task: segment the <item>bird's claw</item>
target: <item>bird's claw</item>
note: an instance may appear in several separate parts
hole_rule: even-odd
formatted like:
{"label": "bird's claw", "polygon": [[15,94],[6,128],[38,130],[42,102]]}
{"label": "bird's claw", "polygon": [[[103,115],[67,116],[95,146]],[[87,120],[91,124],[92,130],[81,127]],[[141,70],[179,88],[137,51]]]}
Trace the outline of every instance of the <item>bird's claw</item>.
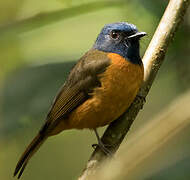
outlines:
{"label": "bird's claw", "polygon": [[100,142],[97,144],[92,144],[92,148],[95,149],[98,147],[108,156],[112,156],[112,155],[111,151],[106,147],[112,147],[112,145],[106,145],[101,142],[100,144]]}

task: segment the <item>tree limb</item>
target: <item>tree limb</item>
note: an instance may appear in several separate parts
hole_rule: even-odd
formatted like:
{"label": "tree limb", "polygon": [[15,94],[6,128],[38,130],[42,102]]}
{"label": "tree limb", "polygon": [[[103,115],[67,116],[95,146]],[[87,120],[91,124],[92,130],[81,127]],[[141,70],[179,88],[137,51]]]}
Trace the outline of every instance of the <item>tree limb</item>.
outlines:
{"label": "tree limb", "polygon": [[[144,83],[141,88],[139,92],[139,96],[137,96],[132,104],[128,110],[119,118],[110,124],[104,134],[102,138],[102,142],[111,146],[107,148],[113,153],[115,153],[119,147],[122,141],[129,130],[132,124],[138,113],[143,106],[145,97],[146,97],[151,87],[157,73],[164,59],[169,44],[172,40],[177,29],[180,23],[181,23],[186,12],[189,4],[189,0],[170,0],[166,10],[154,35],[149,45],[143,58],[143,60],[145,71]],[[97,168],[99,167],[102,161],[108,158],[101,150],[97,147],[91,156],[79,180],[84,180],[89,179],[89,177],[95,173]]]}
{"label": "tree limb", "polygon": [[[149,165],[141,166],[141,164],[147,160],[149,156],[153,157],[156,155],[152,154],[165,145],[173,138],[178,134],[185,131],[185,130],[190,124],[190,114],[189,110],[190,102],[190,91],[189,91],[175,99],[175,101],[173,102],[153,119],[149,122],[147,122],[144,126],[140,128],[129,138],[127,143],[124,143],[116,158],[111,161],[103,163],[101,165],[100,171],[97,171],[96,175],[91,177],[90,179],[93,180],[99,179],[108,180],[134,179],[150,179],[146,176],[151,176],[155,171],[159,171],[159,167],[154,164]],[[184,154],[182,155],[174,156],[171,161],[166,160],[164,166],[167,167],[170,165],[175,163],[183,158]],[[147,166],[152,168],[148,171],[139,170],[139,168],[143,169],[143,168],[147,169]],[[144,172],[142,175],[142,171]]]}

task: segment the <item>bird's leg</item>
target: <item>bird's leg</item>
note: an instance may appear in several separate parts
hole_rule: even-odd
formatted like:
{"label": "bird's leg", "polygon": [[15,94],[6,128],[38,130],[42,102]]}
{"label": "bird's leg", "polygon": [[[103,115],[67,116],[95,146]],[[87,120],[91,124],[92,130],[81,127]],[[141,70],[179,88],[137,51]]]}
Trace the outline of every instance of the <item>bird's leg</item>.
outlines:
{"label": "bird's leg", "polygon": [[94,131],[98,141],[98,144],[92,144],[92,147],[95,149],[98,145],[102,151],[107,155],[111,155],[112,154],[109,149],[106,148],[106,146],[102,141],[98,134],[97,130],[95,128]]}

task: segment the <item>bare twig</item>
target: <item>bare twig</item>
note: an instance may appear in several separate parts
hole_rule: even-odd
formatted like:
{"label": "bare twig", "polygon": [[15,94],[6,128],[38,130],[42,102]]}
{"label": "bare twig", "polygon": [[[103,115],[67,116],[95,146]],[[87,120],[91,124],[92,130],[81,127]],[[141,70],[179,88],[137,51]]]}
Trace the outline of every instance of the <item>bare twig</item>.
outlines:
{"label": "bare twig", "polygon": [[[190,125],[190,114],[189,110],[190,100],[190,91],[179,97],[170,105],[162,112],[150,122],[147,123],[128,139],[128,143],[123,144],[121,150],[117,155],[117,157],[107,164],[107,162],[103,163],[100,170],[96,174],[96,176],[92,176],[91,180],[99,179],[108,180],[112,180],[117,179],[121,180],[124,177],[128,179],[139,179],[139,175],[136,170],[139,164],[141,164],[145,159],[162,146],[166,143],[179,132],[184,130],[186,127]],[[183,157],[179,155],[170,161],[166,163],[166,166],[173,163]],[[140,178],[149,175],[154,172],[153,168],[149,171],[144,173],[143,176],[140,173]]]}
{"label": "bare twig", "polygon": [[[125,114],[115,121],[109,125],[102,138],[103,143],[111,145],[108,149],[113,153],[115,153],[125,136],[129,130],[132,123],[136,117],[138,113],[143,106],[145,97],[146,97],[149,91],[157,73],[164,59],[169,44],[172,40],[177,29],[180,23],[181,23],[186,12],[189,4],[189,0],[170,0],[170,1],[165,12],[155,33],[144,56],[143,61],[145,69],[145,74],[144,83],[139,93],[140,96],[137,96],[132,104]],[[97,168],[103,160],[108,157],[97,147],[93,153],[83,173],[79,179],[84,180],[89,179],[90,176],[95,173]]]}

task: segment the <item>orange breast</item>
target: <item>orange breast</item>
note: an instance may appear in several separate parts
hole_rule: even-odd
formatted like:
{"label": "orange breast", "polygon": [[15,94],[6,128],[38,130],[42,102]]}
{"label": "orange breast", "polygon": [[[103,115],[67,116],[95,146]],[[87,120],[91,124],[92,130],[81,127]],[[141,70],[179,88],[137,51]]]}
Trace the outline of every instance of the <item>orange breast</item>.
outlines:
{"label": "orange breast", "polygon": [[136,95],[143,80],[143,66],[131,63],[120,56],[114,53],[109,53],[108,56],[111,60],[111,64],[104,73],[100,75],[100,79],[102,86],[95,89],[92,94],[92,98],[91,98],[86,101],[73,111],[65,121],[68,123],[64,123],[62,127],[60,123],[59,130],[75,128],[78,129],[86,128],[90,128],[90,129],[99,127],[108,124],[119,117],[120,115],[124,113],[126,109],[130,106]]}

